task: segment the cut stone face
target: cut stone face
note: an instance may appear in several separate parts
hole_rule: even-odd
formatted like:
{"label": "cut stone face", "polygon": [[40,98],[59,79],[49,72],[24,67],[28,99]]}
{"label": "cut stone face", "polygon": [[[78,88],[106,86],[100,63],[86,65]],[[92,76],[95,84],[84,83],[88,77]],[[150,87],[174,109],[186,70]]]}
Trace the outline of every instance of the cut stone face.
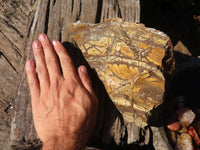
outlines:
{"label": "cut stone face", "polygon": [[161,32],[151,28],[147,28],[142,24],[128,22],[124,22],[120,19],[116,18],[117,19],[107,20],[103,23],[93,25],[89,24],[73,24],[71,28],[71,37],[77,44],[86,59],[92,68],[94,68],[105,87],[109,96],[124,118],[128,122],[132,122],[138,117],[145,122],[146,122],[151,110],[160,105],[163,101],[163,97],[165,90],[165,78],[163,74],[164,71],[169,73],[173,68],[170,63],[167,71],[164,70],[163,63],[171,62],[173,61],[170,51],[170,56],[167,56],[170,50],[170,40],[168,36]]}

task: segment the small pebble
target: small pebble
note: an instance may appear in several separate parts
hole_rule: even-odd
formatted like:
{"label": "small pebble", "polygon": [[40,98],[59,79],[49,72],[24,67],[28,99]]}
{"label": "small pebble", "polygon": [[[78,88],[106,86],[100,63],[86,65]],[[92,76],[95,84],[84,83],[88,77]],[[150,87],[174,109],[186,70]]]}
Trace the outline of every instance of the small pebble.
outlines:
{"label": "small pebble", "polygon": [[194,112],[191,110],[187,108],[181,108],[177,111],[178,117],[179,122],[182,127],[188,127],[194,120],[196,116]]}
{"label": "small pebble", "polygon": [[183,133],[179,135],[177,139],[176,150],[194,150],[193,145],[192,139],[190,135],[186,133]]}
{"label": "small pebble", "polygon": [[177,120],[176,122],[169,123],[167,126],[168,129],[172,131],[176,131],[179,130],[180,126],[180,124]]}

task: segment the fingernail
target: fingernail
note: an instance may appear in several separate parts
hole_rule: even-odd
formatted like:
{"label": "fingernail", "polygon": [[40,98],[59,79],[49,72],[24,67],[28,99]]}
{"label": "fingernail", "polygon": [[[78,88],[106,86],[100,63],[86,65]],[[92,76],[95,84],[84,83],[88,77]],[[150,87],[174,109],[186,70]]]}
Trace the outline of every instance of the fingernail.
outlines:
{"label": "fingernail", "polygon": [[82,73],[85,73],[83,74],[87,73],[87,71],[86,67],[81,67],[80,69]]}
{"label": "fingernail", "polygon": [[54,46],[57,46],[58,45],[58,41],[55,40],[52,42]]}
{"label": "fingernail", "polygon": [[29,60],[27,63],[26,63],[28,67],[32,65],[31,64]]}
{"label": "fingernail", "polygon": [[31,61],[27,61],[26,65],[26,69],[29,69],[32,65]]}
{"label": "fingernail", "polygon": [[33,47],[36,48],[40,48],[41,46],[40,42],[39,41],[35,41],[33,44]]}
{"label": "fingernail", "polygon": [[48,37],[46,35],[42,33],[43,34],[40,34],[39,38],[42,42],[43,41]]}

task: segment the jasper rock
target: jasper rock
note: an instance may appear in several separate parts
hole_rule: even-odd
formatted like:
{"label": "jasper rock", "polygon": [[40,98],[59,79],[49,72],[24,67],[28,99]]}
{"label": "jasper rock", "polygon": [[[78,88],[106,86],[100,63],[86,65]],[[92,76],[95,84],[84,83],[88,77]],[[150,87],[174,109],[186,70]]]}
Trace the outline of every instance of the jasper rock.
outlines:
{"label": "jasper rock", "polygon": [[165,77],[168,77],[172,73],[174,66],[174,62],[172,54],[172,46],[169,37],[162,32],[151,28],[148,28],[141,24],[130,22],[125,22],[121,19],[116,18],[114,19],[108,20],[103,23],[97,24],[84,24],[76,23],[71,26],[71,37],[76,43],[91,67],[95,69],[98,75],[105,87],[109,96],[122,115],[126,122],[135,122],[139,126],[143,126],[147,125],[147,121],[151,115],[150,111],[162,104],[165,90],[165,86],[166,82]]}

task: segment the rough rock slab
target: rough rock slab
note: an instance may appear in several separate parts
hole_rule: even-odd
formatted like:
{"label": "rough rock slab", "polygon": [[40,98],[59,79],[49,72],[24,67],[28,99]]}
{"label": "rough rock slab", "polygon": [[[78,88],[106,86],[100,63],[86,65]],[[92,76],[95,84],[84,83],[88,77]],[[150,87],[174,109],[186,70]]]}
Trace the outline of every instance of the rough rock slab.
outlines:
{"label": "rough rock slab", "polygon": [[158,107],[163,101],[167,80],[166,78],[173,72],[174,66],[174,62],[171,42],[169,37],[164,33],[154,29],[145,27],[143,24],[124,22],[122,19],[116,18],[115,19],[107,20],[103,23],[92,25],[75,23],[71,28],[72,39],[77,43],[87,61],[91,67],[95,69],[99,77],[103,83],[109,96],[122,115],[124,120],[127,122],[135,122],[140,127],[147,125],[148,120],[151,115],[150,111]]}
{"label": "rough rock slab", "polygon": [[[110,98],[115,106],[120,112],[122,116],[118,115],[114,123],[110,132],[114,140],[117,145],[124,144],[124,145],[138,142],[141,145],[151,145],[151,136],[154,136],[155,132],[152,134],[146,128],[150,119],[151,111],[154,111],[153,117],[159,115],[159,109],[155,110],[163,101],[168,77],[172,72],[174,68],[174,61],[172,51],[172,46],[169,37],[163,33],[154,29],[147,28],[143,25],[129,22],[125,22],[122,20],[117,18],[115,19],[107,20],[103,23],[93,25],[89,24],[83,24],[75,23],[71,28],[71,34],[73,39],[81,50],[85,58],[91,67],[96,71],[98,76],[103,83],[106,90]],[[153,141],[156,150],[162,147],[162,149],[171,149],[167,139],[162,131],[163,137],[161,141],[156,135]],[[98,97],[100,101],[102,101],[102,97]],[[141,137],[145,140],[140,141]],[[109,110],[109,114],[113,114]],[[121,116],[123,120],[119,120]],[[94,84],[94,90],[96,87]]]}

